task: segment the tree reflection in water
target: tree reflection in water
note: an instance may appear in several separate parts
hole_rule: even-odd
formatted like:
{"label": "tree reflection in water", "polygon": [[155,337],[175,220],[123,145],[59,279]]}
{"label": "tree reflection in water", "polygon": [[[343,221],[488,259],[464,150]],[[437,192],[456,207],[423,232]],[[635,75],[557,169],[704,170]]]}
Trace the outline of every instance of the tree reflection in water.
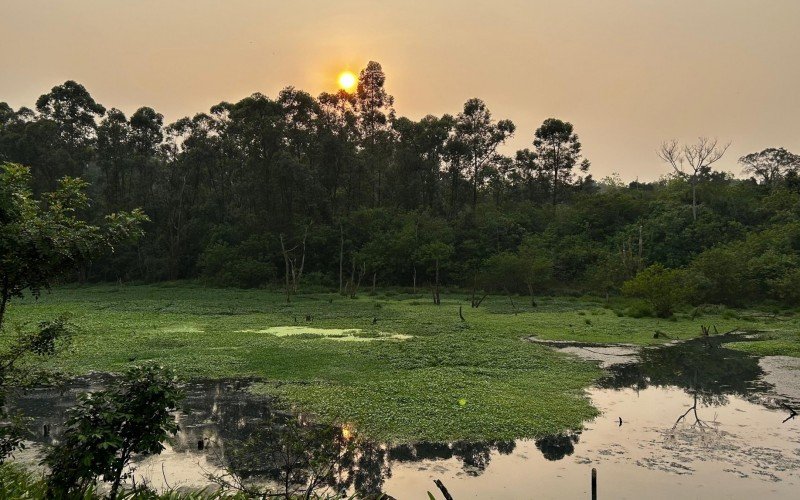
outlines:
{"label": "tree reflection in water", "polygon": [[[388,447],[357,438],[345,439],[340,428],[308,424],[301,419],[287,415],[273,414],[262,422],[262,427],[245,440],[225,439],[228,474],[214,477],[215,482],[229,488],[262,495],[267,490],[274,493],[276,488],[294,495],[326,489],[330,491],[353,490],[361,496],[376,497],[382,495],[384,482],[390,477],[392,463],[456,459],[460,460],[467,475],[478,476],[487,468],[494,453],[511,454],[517,445],[512,441],[504,441],[406,444]],[[572,453],[558,438],[546,438],[541,448],[549,457],[562,456]],[[270,484],[263,484],[264,479],[270,480]]]}
{"label": "tree reflection in water", "polygon": [[[311,424],[305,417],[275,411],[272,400],[251,394],[246,389],[250,382],[246,380],[190,381],[185,387],[186,398],[177,417],[181,432],[169,444],[192,467],[197,466],[198,457],[203,456],[209,463],[229,473],[216,475],[216,481],[234,489],[244,489],[251,493],[269,488],[273,492],[287,492],[302,496],[311,491],[319,493],[347,490],[368,497],[376,497],[382,492],[395,464],[457,459],[466,475],[479,476],[488,468],[494,456],[514,453],[516,445],[515,441],[496,441],[437,443],[424,442],[391,446],[362,439],[349,432],[343,433],[342,428]],[[110,381],[101,378],[77,380],[64,391],[45,390],[35,391],[15,401],[15,406],[33,419],[32,429],[42,429],[46,423],[51,433],[36,432],[33,440],[46,444],[58,437],[64,409],[72,405],[76,394],[102,387]],[[573,453],[578,434],[566,434],[536,439],[536,446],[548,460],[558,460]]]}
{"label": "tree reflection in water", "polygon": [[675,423],[683,421],[692,410],[696,426],[705,426],[697,413],[698,402],[706,406],[722,406],[728,404],[728,396],[732,395],[747,398],[770,387],[760,379],[763,373],[756,357],[723,347],[724,343],[745,340],[739,335],[723,335],[715,337],[706,337],[663,347],[642,349],[639,362],[613,365],[609,368],[610,374],[598,382],[598,387],[614,389],[632,388],[638,390],[643,390],[650,386],[661,387],[675,386],[683,390],[692,397],[693,404]]}
{"label": "tree reflection in water", "polygon": [[572,434],[563,434],[544,437],[535,441],[535,445],[542,453],[545,458],[550,461],[557,461],[562,459],[566,456],[572,455],[575,449],[574,445],[578,443],[580,434],[574,433]]}

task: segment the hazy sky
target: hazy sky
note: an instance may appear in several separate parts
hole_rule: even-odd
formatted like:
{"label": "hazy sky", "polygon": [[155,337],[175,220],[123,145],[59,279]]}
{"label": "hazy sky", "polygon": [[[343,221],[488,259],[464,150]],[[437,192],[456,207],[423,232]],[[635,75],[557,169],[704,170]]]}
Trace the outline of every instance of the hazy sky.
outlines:
{"label": "hazy sky", "polygon": [[336,75],[344,68],[356,71],[374,59],[383,65],[398,114],[417,119],[427,114],[457,113],[467,98],[484,98],[496,118],[511,118],[518,127],[508,152],[530,145],[535,127],[551,115],[574,123],[596,178],[618,171],[624,179],[655,179],[667,170],[654,153],[664,139],[693,140],[703,134],[734,143],[719,167],[740,172],[735,160],[744,153],[781,145],[800,154],[800,1],[794,0],[608,0],[604,1],[350,0],[323,1],[295,0],[0,0],[0,98],[14,107],[32,106],[39,95],[70,78],[82,83],[100,103],[129,113],[144,104],[156,108],[170,121],[202,111],[223,100],[234,101],[257,91],[273,96],[288,84],[315,94],[336,89]]}

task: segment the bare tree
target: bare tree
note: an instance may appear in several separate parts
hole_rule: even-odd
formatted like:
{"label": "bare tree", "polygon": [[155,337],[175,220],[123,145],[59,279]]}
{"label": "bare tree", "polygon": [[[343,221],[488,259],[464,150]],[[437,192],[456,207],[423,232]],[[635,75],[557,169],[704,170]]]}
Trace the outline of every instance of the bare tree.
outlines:
{"label": "bare tree", "polygon": [[[281,233],[280,238],[281,248],[284,260],[285,266],[286,298],[287,302],[291,302],[291,295],[297,292],[299,283],[303,273],[306,253],[306,242],[309,228],[306,227],[301,244],[287,250],[284,242],[284,238]],[[298,259],[294,254],[300,247],[300,258],[298,264]]]}
{"label": "bare tree", "polygon": [[730,144],[718,145],[718,140],[700,137],[695,144],[686,144],[682,146],[675,139],[663,143],[658,151],[658,156],[672,167],[678,176],[689,181],[692,188],[692,210],[693,220],[697,220],[697,203],[696,188],[701,180],[710,173],[710,166],[722,158]]}

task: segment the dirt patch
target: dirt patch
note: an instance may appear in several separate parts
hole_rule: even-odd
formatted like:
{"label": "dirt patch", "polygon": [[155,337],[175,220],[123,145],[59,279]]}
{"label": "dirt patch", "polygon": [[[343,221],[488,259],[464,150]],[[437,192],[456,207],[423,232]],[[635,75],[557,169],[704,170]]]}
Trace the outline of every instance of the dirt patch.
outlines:
{"label": "dirt patch", "polygon": [[386,332],[365,333],[360,329],[319,328],[303,326],[279,326],[258,330],[250,329],[237,331],[241,333],[256,333],[273,335],[277,337],[296,337],[308,339],[322,339],[340,341],[364,342],[386,340],[408,340],[413,336]]}
{"label": "dirt patch", "polygon": [[584,360],[598,362],[603,369],[613,365],[630,363],[636,361],[636,357],[639,352],[640,348],[636,346],[627,344],[616,344],[584,343],[572,341],[544,340],[529,336],[526,340],[534,343],[546,345],[559,351],[575,355]]}
{"label": "dirt patch", "polygon": [[764,356],[759,361],[759,365],[764,372],[763,380],[775,387],[771,390],[778,395],[786,398],[800,405],[800,384],[798,384],[798,378],[800,378],[800,358],[784,356]]}

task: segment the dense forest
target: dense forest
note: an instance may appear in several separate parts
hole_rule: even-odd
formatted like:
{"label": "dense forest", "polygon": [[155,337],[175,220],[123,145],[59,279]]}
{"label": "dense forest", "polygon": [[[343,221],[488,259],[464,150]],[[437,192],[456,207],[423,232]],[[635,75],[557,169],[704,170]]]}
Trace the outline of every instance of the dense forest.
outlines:
{"label": "dense forest", "polygon": [[[272,98],[256,93],[236,103],[221,102],[206,112],[167,125],[157,111],[145,106],[129,116],[96,102],[83,86],[70,80],[38,98],[33,109],[0,103],[0,163],[18,163],[30,167],[34,193],[53,191],[64,176],[85,178],[93,202],[85,216],[98,219],[104,214],[142,207],[148,218],[143,239],[77,271],[76,279],[95,281],[151,281],[193,279],[220,286],[257,287],[280,283],[290,293],[305,285],[323,286],[349,294],[376,286],[402,286],[436,294],[439,286],[458,286],[483,292],[520,293],[534,297],[541,293],[624,293],[645,298],[654,313],[668,316],[677,303],[742,305],[767,302],[792,306],[800,304],[800,157],[777,147],[738,158],[744,179],[712,168],[728,149],[710,138],[691,143],[664,142],[658,150],[666,174],[657,182],[624,184],[617,176],[593,179],[574,125],[549,117],[534,131],[517,131],[511,121],[494,117],[482,99],[469,99],[458,114],[414,120],[396,116],[381,65],[372,61],[360,73],[356,91],[314,96],[290,87]],[[502,146],[514,134],[529,134],[531,146],[509,157]]]}

